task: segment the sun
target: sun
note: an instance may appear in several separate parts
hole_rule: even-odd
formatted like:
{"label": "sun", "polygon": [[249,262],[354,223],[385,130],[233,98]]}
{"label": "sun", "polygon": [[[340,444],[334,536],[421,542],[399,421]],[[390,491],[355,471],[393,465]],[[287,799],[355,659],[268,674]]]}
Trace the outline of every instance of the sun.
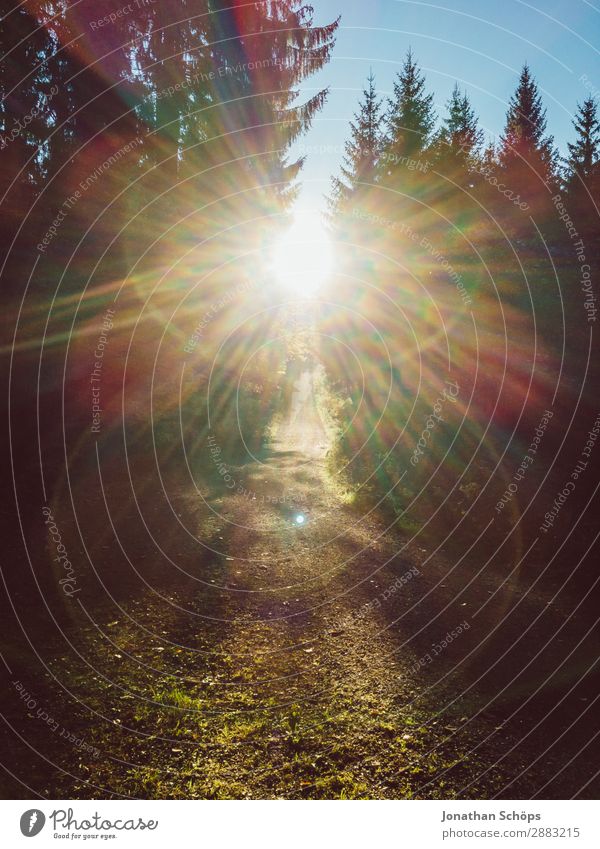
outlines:
{"label": "sun", "polygon": [[270,268],[279,283],[297,295],[310,297],[316,294],[333,271],[333,251],[330,239],[318,213],[297,213],[290,227],[274,244],[271,255]]}

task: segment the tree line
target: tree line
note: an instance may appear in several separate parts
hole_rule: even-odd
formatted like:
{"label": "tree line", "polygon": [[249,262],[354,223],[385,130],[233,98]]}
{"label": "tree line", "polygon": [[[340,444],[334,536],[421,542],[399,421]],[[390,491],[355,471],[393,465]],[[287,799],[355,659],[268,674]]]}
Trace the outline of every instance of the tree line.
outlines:
{"label": "tree line", "polygon": [[[548,130],[546,111],[529,64],[524,65],[507,109],[504,127],[496,140],[487,142],[468,94],[455,84],[439,122],[432,93],[410,49],[386,99],[379,96],[371,72],[352,120],[340,172],[333,178],[327,200],[330,226],[342,246],[336,295],[351,297],[354,309],[343,314],[345,329],[358,365],[344,357],[346,372],[336,383],[341,433],[334,460],[361,497],[389,503],[400,516],[407,505],[426,522],[431,501],[453,490],[455,469],[469,468],[470,486],[475,493],[486,487],[488,462],[480,434],[490,434],[489,443],[516,432],[510,448],[515,451],[539,420],[539,404],[554,405],[568,418],[572,396],[585,375],[596,374],[598,358],[590,353],[596,312],[595,277],[600,230],[600,128],[597,102],[588,96],[577,106],[572,135],[562,156]],[[429,420],[443,378],[457,380],[461,395],[436,426],[434,436],[420,428]],[[442,530],[452,510],[460,520],[469,498],[461,490],[436,520]],[[424,458],[412,469],[411,460],[420,441],[428,443]],[[331,346],[326,356],[334,367],[340,353]],[[433,472],[444,485],[428,486]],[[557,381],[562,385],[554,398],[552,388]],[[460,410],[465,419],[451,419]]]}
{"label": "tree line", "polygon": [[[509,101],[504,128],[497,140],[484,144],[484,133],[467,94],[456,83],[446,104],[446,113],[438,127],[432,93],[427,91],[425,78],[410,48],[402,67],[394,80],[392,96],[384,103],[377,95],[374,76],[370,75],[351,126],[340,175],[334,178],[328,201],[332,218],[345,213],[358,202],[382,203],[385,190],[396,191],[395,207],[402,211],[402,198],[408,195],[431,205],[454,210],[472,208],[473,200],[478,201],[514,233],[524,218],[515,214],[515,208],[528,213],[540,223],[552,217],[552,198],[559,192],[584,229],[593,221],[600,197],[600,127],[597,102],[590,95],[579,104],[573,122],[573,139],[567,143],[567,155],[561,156],[547,128],[546,112],[535,80],[527,62],[522,68],[516,89]],[[375,201],[371,192],[374,187],[384,190]]]}

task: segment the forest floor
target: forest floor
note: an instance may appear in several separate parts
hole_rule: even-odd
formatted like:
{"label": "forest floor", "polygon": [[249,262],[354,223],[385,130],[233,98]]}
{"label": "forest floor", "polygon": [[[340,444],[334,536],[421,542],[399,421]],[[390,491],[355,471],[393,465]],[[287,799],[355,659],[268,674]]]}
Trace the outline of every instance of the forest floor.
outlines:
{"label": "forest floor", "polygon": [[[582,783],[577,760],[564,770],[566,741],[550,752],[544,724],[543,694],[519,712],[529,688],[494,701],[477,676],[490,662],[481,653],[482,633],[474,612],[489,597],[488,617],[502,615],[493,576],[485,574],[459,592],[444,557],[411,545],[378,510],[359,514],[327,463],[331,432],[320,407],[311,370],[297,380],[289,406],[274,426],[270,446],[260,457],[240,468],[229,465],[221,486],[199,490],[190,482],[167,483],[169,505],[151,492],[136,505],[141,512],[160,516],[169,510],[186,532],[178,531],[173,551],[168,533],[156,539],[163,563],[160,578],[150,569],[136,590],[114,593],[115,604],[105,613],[84,597],[66,649],[46,652],[47,673],[20,682],[52,719],[84,743],[69,743],[14,695],[13,720],[31,746],[28,791],[53,798],[470,798],[564,796]],[[110,535],[117,535],[130,563],[140,565],[155,557],[130,513],[134,505],[120,501],[120,510],[112,509],[112,529],[104,519],[90,555],[96,560],[109,550]],[[103,501],[117,504],[119,456],[102,454]],[[531,594],[510,627],[516,639],[543,600]],[[564,730],[589,696],[573,692],[556,722]],[[101,506],[96,498],[78,494],[82,525]],[[498,674],[498,689],[512,678],[508,668]],[[578,750],[576,727],[567,738],[575,756]],[[562,614],[558,609],[544,631],[555,630]],[[455,635],[437,655],[431,650],[454,631]],[[541,645],[533,634],[529,647]],[[46,760],[32,754],[44,749]]]}

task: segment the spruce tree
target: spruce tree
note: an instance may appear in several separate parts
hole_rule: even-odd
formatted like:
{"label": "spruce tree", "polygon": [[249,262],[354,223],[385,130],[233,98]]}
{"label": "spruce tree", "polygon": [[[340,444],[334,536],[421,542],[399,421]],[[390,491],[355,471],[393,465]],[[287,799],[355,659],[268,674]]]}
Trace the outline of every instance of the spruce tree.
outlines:
{"label": "spruce tree", "polygon": [[402,164],[402,159],[418,157],[429,145],[436,120],[433,105],[433,94],[427,94],[425,90],[425,78],[413,57],[412,50],[409,49],[402,69],[393,83],[393,98],[388,100],[388,110],[386,116],[386,126],[385,147],[382,165],[387,172]]}
{"label": "spruce tree", "polygon": [[456,82],[451,95],[446,105],[448,111],[439,134],[441,153],[466,163],[472,156],[476,155],[483,141],[483,132],[478,126],[478,121],[467,94],[462,94]]}
{"label": "spruce tree", "polygon": [[556,156],[552,136],[546,136],[546,111],[543,107],[537,85],[527,63],[523,66],[517,88],[509,103],[504,131],[500,138],[499,161],[502,168],[507,172],[513,172],[513,178],[515,182],[531,183],[536,177],[545,183],[552,182],[555,176]]}
{"label": "spruce tree", "polygon": [[350,123],[350,138],[345,144],[345,152],[344,161],[341,167],[341,177],[332,179],[332,193],[328,201],[331,214],[343,212],[349,200],[359,191],[362,184],[371,183],[375,180],[381,143],[380,116],[382,105],[376,94],[375,79],[371,71],[367,81],[367,88],[363,90],[363,97],[354,116],[354,121]]}
{"label": "spruce tree", "polygon": [[[455,185],[469,191],[472,185],[472,172],[479,159],[483,138],[483,132],[478,126],[478,121],[467,94],[462,92],[456,83],[446,105],[447,114],[437,135],[432,151],[436,164],[436,169],[443,179],[439,182],[438,195],[439,200],[455,194]],[[454,201],[461,203],[464,199],[463,192],[459,192]]]}
{"label": "spruce tree", "polygon": [[287,206],[294,198],[293,182],[301,167],[302,160],[287,161],[292,143],[308,129],[314,116],[323,106],[328,92],[325,88],[299,104],[298,84],[329,61],[339,21],[320,27],[313,26],[312,8],[296,0],[233,4],[228,0],[184,0],[189,17],[172,27],[172,11],[167,4],[146,5],[136,17],[135,60],[146,89],[139,114],[146,116],[154,130],[152,158],[161,163],[162,181],[172,185],[196,169],[205,171],[222,163],[231,163],[213,178],[240,187],[258,182],[273,202]]}
{"label": "spruce tree", "polygon": [[297,102],[300,95],[298,85],[329,61],[340,19],[323,26],[313,26],[313,8],[299,0],[277,0],[245,4],[242,12],[228,0],[211,0],[214,62],[217,67],[228,67],[232,73],[218,73],[215,82],[215,100],[222,102],[221,120],[243,130],[234,140],[237,155],[256,154],[248,163],[253,178],[265,187],[265,195],[286,208],[295,200],[297,191],[293,184],[303,162],[302,157],[289,161],[289,151],[294,142],[309,129],[313,119],[323,106],[329,89],[322,89],[302,103]]}
{"label": "spruce tree", "polygon": [[567,144],[569,155],[565,160],[566,166],[565,181],[567,190],[572,194],[577,195],[585,190],[592,191],[597,174],[600,149],[600,124],[598,120],[596,100],[590,96],[582,104],[578,105],[578,112],[572,123],[576,132],[575,142]]}
{"label": "spruce tree", "polygon": [[489,177],[494,175],[499,170],[500,166],[499,157],[496,142],[492,139],[490,139],[479,159],[478,167],[477,169],[478,173]]}

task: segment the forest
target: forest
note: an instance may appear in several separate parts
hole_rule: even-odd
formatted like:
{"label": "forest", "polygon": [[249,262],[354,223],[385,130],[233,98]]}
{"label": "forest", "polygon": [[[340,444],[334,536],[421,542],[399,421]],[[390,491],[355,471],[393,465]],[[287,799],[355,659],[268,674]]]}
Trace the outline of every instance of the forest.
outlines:
{"label": "forest", "polygon": [[344,6],[325,23],[318,2],[205,0],[27,0],[5,5],[0,20],[0,149],[3,442],[2,658],[7,673],[2,702],[2,798],[386,799],[597,798],[598,788],[597,563],[599,360],[595,335],[600,224],[600,114],[592,77],[574,81],[570,138],[559,146],[547,116],[544,84],[525,48],[497,135],[485,130],[460,75],[443,91],[434,91],[411,38],[398,34],[392,89],[378,89],[375,71],[367,71],[343,127],[332,123],[331,144],[344,146],[340,166],[323,189],[323,213],[298,214],[313,130],[323,116],[332,90],[325,83],[344,24]]}

